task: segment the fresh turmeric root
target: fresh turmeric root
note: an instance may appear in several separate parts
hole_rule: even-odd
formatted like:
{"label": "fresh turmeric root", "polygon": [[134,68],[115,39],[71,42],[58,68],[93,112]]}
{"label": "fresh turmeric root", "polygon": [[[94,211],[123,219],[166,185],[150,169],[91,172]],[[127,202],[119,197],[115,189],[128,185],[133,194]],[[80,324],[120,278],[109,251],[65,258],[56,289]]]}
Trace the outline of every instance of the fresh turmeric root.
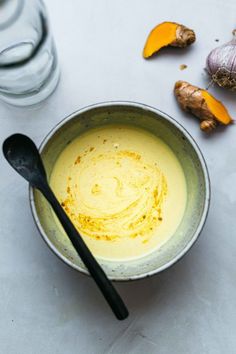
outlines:
{"label": "fresh turmeric root", "polygon": [[207,91],[196,86],[194,86],[184,81],[177,81],[174,88],[174,92],[180,106],[184,111],[190,112],[201,120],[200,127],[203,131],[207,132],[211,132],[219,124],[228,125],[233,121],[226,108],[220,101],[216,99]]}
{"label": "fresh turmeric root", "polygon": [[163,22],[155,27],[150,33],[147,39],[145,46],[143,50],[143,57],[148,58],[159,51],[162,48],[168,46],[179,47],[183,48],[189,45],[195,41],[195,35],[194,31],[180,24],[172,22]]}

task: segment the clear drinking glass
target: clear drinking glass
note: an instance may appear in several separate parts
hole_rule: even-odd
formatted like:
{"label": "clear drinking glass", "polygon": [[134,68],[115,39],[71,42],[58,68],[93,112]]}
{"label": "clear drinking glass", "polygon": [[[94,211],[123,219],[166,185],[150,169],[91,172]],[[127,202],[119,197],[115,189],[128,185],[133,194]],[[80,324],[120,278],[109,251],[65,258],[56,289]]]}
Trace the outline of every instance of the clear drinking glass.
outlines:
{"label": "clear drinking glass", "polygon": [[59,79],[59,74],[58,61],[54,42],[52,37],[44,4],[41,0],[0,0],[0,99],[12,104],[22,106],[31,105],[40,102],[50,95],[54,91]]}

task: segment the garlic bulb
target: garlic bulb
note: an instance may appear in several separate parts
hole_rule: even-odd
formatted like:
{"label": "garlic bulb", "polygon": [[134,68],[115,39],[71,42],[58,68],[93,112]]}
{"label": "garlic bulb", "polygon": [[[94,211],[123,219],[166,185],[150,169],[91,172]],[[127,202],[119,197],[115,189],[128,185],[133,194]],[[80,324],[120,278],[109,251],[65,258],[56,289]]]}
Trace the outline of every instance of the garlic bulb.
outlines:
{"label": "garlic bulb", "polygon": [[220,87],[228,88],[236,91],[236,30],[233,31],[234,38],[229,42],[212,50],[208,56],[206,62],[206,68],[213,81],[217,83]]}

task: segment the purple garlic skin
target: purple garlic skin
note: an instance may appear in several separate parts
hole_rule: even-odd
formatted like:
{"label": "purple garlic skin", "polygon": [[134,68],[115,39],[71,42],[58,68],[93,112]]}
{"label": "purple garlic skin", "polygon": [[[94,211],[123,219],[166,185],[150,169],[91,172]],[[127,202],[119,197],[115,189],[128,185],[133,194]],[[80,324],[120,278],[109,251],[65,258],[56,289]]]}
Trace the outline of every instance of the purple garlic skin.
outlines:
{"label": "purple garlic skin", "polygon": [[222,87],[231,89],[236,91],[236,36],[231,41],[223,45],[212,50],[208,56],[206,62],[206,68],[213,81]]}

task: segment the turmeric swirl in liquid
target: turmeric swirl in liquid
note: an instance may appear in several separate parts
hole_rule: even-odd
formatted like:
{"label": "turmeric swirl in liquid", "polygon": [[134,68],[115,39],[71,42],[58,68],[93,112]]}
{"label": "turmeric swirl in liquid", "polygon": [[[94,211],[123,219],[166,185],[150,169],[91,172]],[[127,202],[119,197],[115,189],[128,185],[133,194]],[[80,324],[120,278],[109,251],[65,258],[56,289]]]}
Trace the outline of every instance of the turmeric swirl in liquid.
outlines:
{"label": "turmeric swirl in liquid", "polygon": [[[64,209],[91,249],[98,256],[105,258],[127,259],[147,253],[167,240],[180,221],[183,209],[174,216],[174,227],[170,217],[170,207],[168,200],[173,203],[175,197],[184,200],[186,191],[184,175],[177,159],[165,143],[156,138],[152,134],[141,129],[127,126],[114,126],[93,129],[77,138],[65,148],[55,165],[51,178],[51,184]],[[179,183],[179,191],[174,191],[172,172]],[[165,225],[168,221],[173,227]]]}

